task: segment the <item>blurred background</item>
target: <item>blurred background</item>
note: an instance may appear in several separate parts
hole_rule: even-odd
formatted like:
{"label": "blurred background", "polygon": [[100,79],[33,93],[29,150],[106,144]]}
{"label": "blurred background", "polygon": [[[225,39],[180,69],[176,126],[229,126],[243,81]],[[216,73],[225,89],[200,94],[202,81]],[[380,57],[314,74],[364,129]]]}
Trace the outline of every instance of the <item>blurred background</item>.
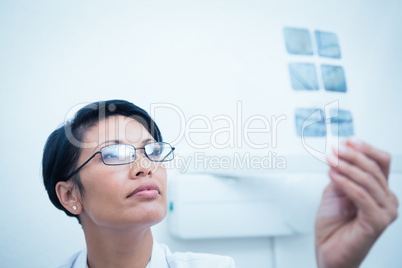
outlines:
{"label": "blurred background", "polygon": [[[313,227],[314,214],[323,188],[328,182],[326,175],[327,166],[321,162],[330,145],[336,145],[346,136],[354,135],[391,153],[393,158],[390,187],[402,201],[401,87],[402,83],[402,2],[398,0],[340,1],[297,0],[275,1],[180,1],[99,1],[1,0],[0,5],[0,149],[1,186],[0,267],[46,267],[85,247],[84,236],[78,223],[53,207],[48,198],[42,182],[41,169],[42,149],[49,134],[81,107],[93,101],[121,98],[133,102],[151,113],[162,131],[165,140],[177,147],[177,160],[169,169],[169,182],[172,190],[169,197],[171,208],[165,221],[154,227],[155,238],[175,251],[207,252],[232,256],[239,267],[315,267]],[[400,255],[402,223],[400,218],[384,232],[361,267],[402,267],[402,259]],[[201,154],[204,160],[208,157],[228,158],[233,164],[237,156],[267,157],[270,166],[239,168],[197,163],[195,152]],[[255,199],[251,192],[239,198],[236,193],[240,186],[250,184],[261,189],[263,197]],[[207,195],[195,194],[190,197],[182,194],[186,189],[206,186],[220,190]],[[250,135],[244,132],[245,128],[254,129]],[[184,167],[186,158],[190,164]]]}

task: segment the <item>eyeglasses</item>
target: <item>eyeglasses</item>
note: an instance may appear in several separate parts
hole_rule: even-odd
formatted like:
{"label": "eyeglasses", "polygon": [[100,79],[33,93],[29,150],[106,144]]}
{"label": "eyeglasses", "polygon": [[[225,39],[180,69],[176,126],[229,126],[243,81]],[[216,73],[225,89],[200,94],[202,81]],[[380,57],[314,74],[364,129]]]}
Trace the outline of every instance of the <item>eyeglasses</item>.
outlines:
{"label": "eyeglasses", "polygon": [[168,143],[162,142],[151,142],[140,148],[136,148],[132,145],[126,144],[116,144],[110,145],[103,147],[98,151],[93,154],[90,158],[64,179],[67,180],[79,172],[79,170],[83,167],[98,154],[100,153],[102,160],[105,165],[123,165],[131,163],[135,161],[136,157],[136,150],[140,149],[144,150],[144,154],[150,161],[157,162],[164,162],[173,160],[174,156],[173,151],[176,149]]}

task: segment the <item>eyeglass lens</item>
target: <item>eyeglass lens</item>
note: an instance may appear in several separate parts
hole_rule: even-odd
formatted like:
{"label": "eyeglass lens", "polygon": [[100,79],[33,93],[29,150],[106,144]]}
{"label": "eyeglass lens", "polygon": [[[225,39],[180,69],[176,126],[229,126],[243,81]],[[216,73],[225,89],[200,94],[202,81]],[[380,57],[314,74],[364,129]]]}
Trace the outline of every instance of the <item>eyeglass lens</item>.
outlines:
{"label": "eyeglass lens", "polygon": [[101,149],[102,158],[104,163],[110,165],[116,165],[128,163],[133,162],[135,159],[135,151],[134,147],[122,144],[117,144],[113,145],[110,145],[105,147]]}
{"label": "eyeglass lens", "polygon": [[144,146],[146,156],[151,160],[154,161],[168,161],[172,159],[173,159],[172,148],[169,144],[165,143],[152,142]]}
{"label": "eyeglass lens", "polygon": [[[101,153],[103,162],[108,165],[118,165],[132,163],[135,159],[135,149],[132,145],[122,144],[117,144],[111,145],[101,148]],[[173,155],[172,148],[169,144],[160,142],[155,142],[144,145],[145,155],[152,161],[169,161],[173,159]]]}

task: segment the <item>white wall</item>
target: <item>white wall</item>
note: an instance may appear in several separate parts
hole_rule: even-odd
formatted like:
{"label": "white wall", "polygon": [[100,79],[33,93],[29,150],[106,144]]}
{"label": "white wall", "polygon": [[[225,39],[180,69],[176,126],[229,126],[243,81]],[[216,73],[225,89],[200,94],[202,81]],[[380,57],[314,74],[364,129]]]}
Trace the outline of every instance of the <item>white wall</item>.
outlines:
{"label": "white wall", "polygon": [[[293,128],[293,105],[311,105],[337,99],[354,112],[356,135],[391,152],[394,158],[391,186],[401,199],[401,163],[402,146],[400,116],[402,112],[400,86],[402,82],[401,69],[402,55],[400,51],[402,44],[401,1],[252,1],[98,1],[2,0],[0,4],[0,129],[1,167],[0,198],[2,206],[0,230],[0,267],[42,267],[81,249],[85,244],[79,225],[51,206],[41,180],[41,154],[46,138],[64,119],[71,108],[80,103],[113,98],[127,99],[149,110],[152,103],[166,102],[178,106],[188,118],[194,115],[204,115],[210,118],[221,113],[235,117],[237,99],[242,101],[245,115],[262,114],[266,116],[284,113],[290,117],[279,130],[278,151],[289,159],[308,155],[297,141]],[[341,65],[345,68],[348,87],[347,95],[329,97],[320,91],[318,96],[294,93],[290,88],[287,65],[291,58],[285,50],[282,30],[284,26],[331,31],[339,36],[342,53]],[[239,238],[193,241],[179,241],[167,234],[166,223],[154,228],[157,239],[168,244],[174,250],[186,250],[232,255],[240,267],[293,267],[296,262],[310,268],[314,259],[311,236],[291,238]],[[390,227],[370,254],[363,267],[401,267],[402,261],[397,251],[402,245],[399,236],[402,226],[400,219]],[[167,113],[155,115],[167,141],[175,140],[179,118]],[[207,149],[203,151],[213,156],[252,150],[243,146],[232,150]],[[186,156],[191,155],[192,150],[183,139],[177,146]]]}

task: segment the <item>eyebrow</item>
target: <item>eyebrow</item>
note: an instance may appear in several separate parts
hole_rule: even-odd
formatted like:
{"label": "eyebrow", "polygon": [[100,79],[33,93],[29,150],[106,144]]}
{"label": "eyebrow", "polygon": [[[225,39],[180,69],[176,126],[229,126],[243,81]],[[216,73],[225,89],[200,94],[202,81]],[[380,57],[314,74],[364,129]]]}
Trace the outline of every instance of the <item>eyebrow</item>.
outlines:
{"label": "eyebrow", "polygon": [[[101,143],[96,147],[95,147],[93,151],[96,152],[94,151],[102,145],[108,143],[122,144],[123,142],[120,140],[108,140],[106,141]],[[157,142],[156,141],[156,140],[152,138],[149,138],[142,141],[143,146],[144,145],[151,141]]]}
{"label": "eyebrow", "polygon": [[143,146],[144,145],[151,141],[157,142],[156,141],[156,140],[152,138],[149,138],[142,141]]}

